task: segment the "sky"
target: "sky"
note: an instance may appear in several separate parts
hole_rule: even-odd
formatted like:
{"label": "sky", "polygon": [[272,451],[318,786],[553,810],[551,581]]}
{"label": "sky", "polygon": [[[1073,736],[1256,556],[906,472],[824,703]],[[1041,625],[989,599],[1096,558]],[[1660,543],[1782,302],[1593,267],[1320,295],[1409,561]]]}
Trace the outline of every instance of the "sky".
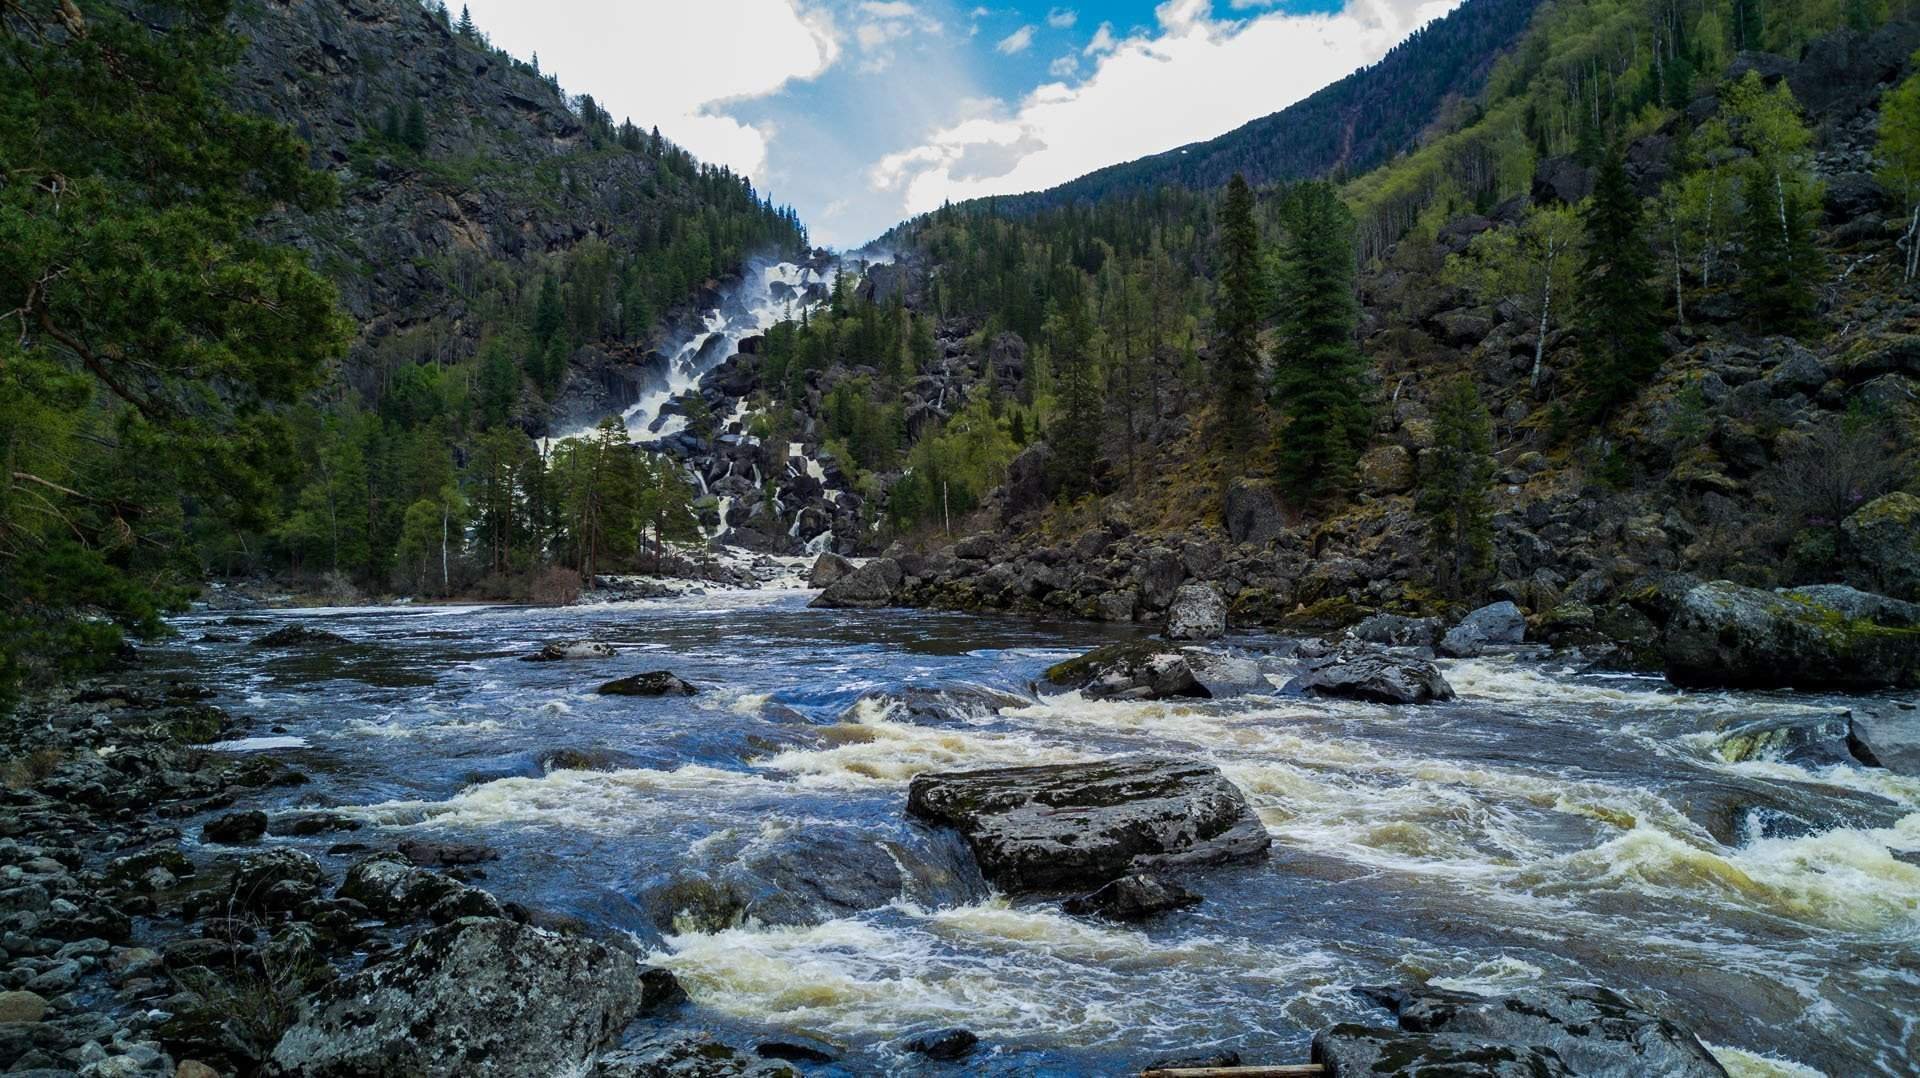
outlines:
{"label": "sky", "polygon": [[1043,189],[1099,168],[1219,135],[1283,107],[1373,61],[1419,26],[1448,12],[1459,0],[1008,0],[986,5],[958,0],[465,0],[475,22],[493,43],[556,74],[569,94],[590,93],[616,117],[653,127],[701,158],[746,174],[777,202],[795,206],[816,244],[855,248],[903,219],[951,200]]}

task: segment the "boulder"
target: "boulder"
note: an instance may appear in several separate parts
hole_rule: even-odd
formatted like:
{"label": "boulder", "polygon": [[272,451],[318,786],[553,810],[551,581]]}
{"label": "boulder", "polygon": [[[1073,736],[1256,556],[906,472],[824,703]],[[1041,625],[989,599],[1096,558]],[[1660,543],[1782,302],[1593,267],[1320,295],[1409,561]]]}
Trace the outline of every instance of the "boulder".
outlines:
{"label": "boulder", "polygon": [[1366,618],[1348,630],[1348,636],[1357,641],[1384,646],[1431,647],[1437,645],[1444,630],[1443,624],[1439,618],[1414,618],[1390,614],[1377,614]]}
{"label": "boulder", "polygon": [[467,918],[422,934],[399,957],[342,980],[323,992],[279,1041],[270,1063],[276,1074],[318,1077],[400,1073],[426,1076],[585,1073],[597,1053],[640,1013],[675,999],[679,990],[670,977],[643,978],[643,968],[629,955],[599,943],[496,918]]}
{"label": "boulder", "polygon": [[546,662],[601,659],[610,658],[616,654],[616,649],[610,644],[595,641],[577,640],[547,643],[539,652],[524,658],[529,662]]}
{"label": "boulder", "polygon": [[1373,448],[1361,457],[1357,466],[1358,475],[1364,489],[1369,493],[1377,495],[1392,495],[1405,493],[1413,488],[1415,480],[1415,470],[1413,458],[1406,448],[1395,444],[1385,444]]}
{"label": "boulder", "polygon": [[697,688],[668,671],[660,670],[629,676],[604,683],[595,691],[603,695],[631,696],[640,697],[691,696],[698,692]]}
{"label": "boulder", "polygon": [[443,843],[408,839],[397,843],[396,851],[410,863],[419,866],[466,866],[497,859],[499,855],[497,851],[486,845],[474,843]]}
{"label": "boulder", "polygon": [[920,1035],[909,1040],[902,1046],[908,1051],[937,1061],[952,1062],[967,1057],[978,1044],[978,1037],[970,1031],[963,1028],[953,1027]]}
{"label": "boulder", "polygon": [[1286,527],[1279,503],[1269,482],[1239,478],[1229,483],[1224,502],[1224,521],[1230,538],[1235,544],[1266,545],[1279,537]]}
{"label": "boulder", "polygon": [[1903,775],[1920,777],[1920,705],[1901,701],[1883,701],[1854,708],[1850,713],[1846,744],[1851,756],[1865,765],[1890,770]]}
{"label": "boulder", "polygon": [[1889,596],[1906,600],[1920,600],[1920,498],[1904,492],[1895,492],[1873,500],[1845,518],[1841,526],[1848,556],[1858,569],[1857,574],[1862,583],[1879,589]]}
{"label": "boulder", "polygon": [[1393,1013],[1399,1028],[1341,1025],[1317,1034],[1311,1056],[1334,1078],[1390,1073],[1411,1078],[1438,1078],[1463,1074],[1540,1078],[1562,1075],[1660,1075],[1664,1078],[1725,1078],[1726,1071],[1690,1031],[1601,987],[1527,989],[1499,998],[1431,988],[1361,988],[1358,993]]}
{"label": "boulder", "polygon": [[256,810],[227,813],[208,821],[202,828],[202,839],[208,842],[230,845],[251,842],[258,839],[266,833],[268,822],[265,812]]}
{"label": "boulder", "polygon": [[601,1056],[587,1073],[592,1078],[763,1078],[798,1078],[798,1072],[784,1063],[757,1059],[703,1031],[667,1029],[649,1033]]}
{"label": "boulder", "polygon": [[1004,496],[1004,518],[1010,521],[1044,507],[1052,501],[1053,491],[1051,477],[1053,470],[1051,449],[1044,443],[1037,443],[1027,447],[1009,463],[1006,481],[1003,486]]}
{"label": "boulder", "polygon": [[460,896],[471,889],[460,882],[409,862],[402,854],[378,854],[353,865],[348,871],[338,891],[338,897],[357,901],[371,913],[388,921],[401,922],[426,915],[440,903]]}
{"label": "boulder", "polygon": [[1210,584],[1186,584],[1178,588],[1169,607],[1165,636],[1172,640],[1214,640],[1226,634],[1227,604],[1217,588]]}
{"label": "boulder", "polygon": [[830,551],[820,553],[808,572],[807,582],[810,587],[825,588],[854,572],[856,567],[850,560]]}
{"label": "boulder", "polygon": [[1063,904],[1063,909],[1069,913],[1126,922],[1144,921],[1160,914],[1192,906],[1202,901],[1201,896],[1159,876],[1147,873],[1133,873],[1113,881],[1091,892],[1068,899]]}
{"label": "boulder", "polygon": [[1093,699],[1154,700],[1184,697],[1209,698],[1212,694],[1197,678],[1184,652],[1153,641],[1138,641],[1104,646],[1077,658],[1054,665],[1047,670],[1045,676],[1050,685],[1076,690]]}
{"label": "boulder", "polygon": [[1438,649],[1442,654],[1454,657],[1476,657],[1491,645],[1510,645],[1524,642],[1526,629],[1525,615],[1512,601],[1503,601],[1477,609],[1469,614],[1443,636]]}
{"label": "boulder", "polygon": [[893,558],[880,557],[873,559],[825,588],[809,605],[818,608],[841,608],[872,609],[892,605],[896,593],[906,577],[900,563]]}
{"label": "boulder", "polygon": [[310,646],[329,646],[349,643],[348,639],[335,633],[298,624],[292,624],[266,633],[252,641],[253,646],[279,648]]}
{"label": "boulder", "polygon": [[1227,862],[1262,856],[1271,838],[1238,789],[1209,763],[1170,757],[1144,756],[1080,764],[1047,765],[919,775],[909,784],[908,814],[959,830],[987,879],[1008,893],[1090,890],[1125,874],[1163,867]]}
{"label": "boulder", "polygon": [[231,877],[229,895],[231,904],[239,909],[266,910],[290,908],[313,896],[324,879],[324,873],[317,861],[306,853],[288,847],[276,847],[250,856],[241,862]]}
{"label": "boulder", "polygon": [[1715,746],[1716,753],[1729,763],[1756,760],[1777,760],[1809,767],[1820,767],[1854,762],[1849,747],[1849,738],[1853,723],[1846,712],[1835,712],[1827,715],[1776,717],[1737,723],[1722,732]]}
{"label": "boulder", "polygon": [[1318,695],[1390,704],[1421,704],[1454,699],[1455,693],[1437,668],[1429,662],[1374,653],[1350,653],[1324,660],[1297,677],[1289,687]]}
{"label": "boulder", "polygon": [[1819,586],[1773,592],[1717,581],[1694,585],[1680,597],[1665,625],[1660,647],[1668,678],[1676,684],[1690,687],[1817,688],[1851,690],[1920,687],[1920,607],[1842,586]]}

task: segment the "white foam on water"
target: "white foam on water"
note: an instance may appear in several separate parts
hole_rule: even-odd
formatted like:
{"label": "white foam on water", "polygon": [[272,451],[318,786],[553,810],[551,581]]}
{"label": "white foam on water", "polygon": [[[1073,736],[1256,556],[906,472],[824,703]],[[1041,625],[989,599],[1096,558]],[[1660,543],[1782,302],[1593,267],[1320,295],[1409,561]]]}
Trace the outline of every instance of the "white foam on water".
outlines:
{"label": "white foam on water", "polygon": [[859,789],[902,785],[922,772],[1047,763],[1073,763],[1097,758],[1101,754],[1019,733],[980,732],[897,722],[891,718],[892,706],[880,699],[860,699],[842,721],[815,731],[827,747],[788,750],[753,761],[757,766],[794,776],[803,787]]}
{"label": "white foam on water", "polygon": [[746,798],[764,798],[792,791],[792,787],[756,775],[699,765],[690,765],[674,770],[630,769],[607,772],[561,769],[537,778],[508,777],[472,786],[443,801],[389,801],[349,810],[373,822],[393,826],[428,824],[440,827],[556,827],[588,832],[619,834],[650,830],[661,818],[692,815],[706,817],[725,812],[726,803]]}
{"label": "white foam on water", "polygon": [[233,739],[210,743],[201,747],[210,751],[240,753],[248,752],[305,748],[309,746],[307,739],[299,736],[285,735],[287,736],[264,736]]}
{"label": "white foam on water", "polygon": [[1702,1043],[1728,1073],[1731,1078],[1829,1078],[1826,1072],[1783,1057],[1702,1041]]}

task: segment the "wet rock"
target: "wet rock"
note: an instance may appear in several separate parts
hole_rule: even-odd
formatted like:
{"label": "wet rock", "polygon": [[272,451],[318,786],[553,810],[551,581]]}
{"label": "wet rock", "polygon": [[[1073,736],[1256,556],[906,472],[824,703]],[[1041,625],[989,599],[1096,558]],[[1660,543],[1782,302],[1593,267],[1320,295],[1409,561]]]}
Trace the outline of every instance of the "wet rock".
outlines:
{"label": "wet rock", "polygon": [[597,1053],[650,1004],[639,965],[628,955],[596,942],[494,918],[470,918],[424,933],[398,958],[349,977],[322,993],[278,1043],[271,1061],[277,1073],[315,1078],[388,1073],[427,1075],[508,1075],[584,1073]]}
{"label": "wet rock", "polygon": [[1920,498],[1904,492],[1895,492],[1873,500],[1851,514],[1841,524],[1848,555],[1857,565],[1861,583],[1877,588],[1892,597],[1908,600],[1920,600]]}
{"label": "wet rock", "polygon": [[1184,697],[1207,698],[1211,694],[1198,680],[1184,653],[1150,640],[1104,646],[1077,658],[1050,667],[1044,674],[1048,683],[1061,688],[1076,689],[1092,699],[1155,700]]}
{"label": "wet rock", "polygon": [[258,647],[283,648],[313,646],[331,646],[349,643],[348,639],[335,633],[298,624],[292,624],[269,632],[253,640],[252,645]]}
{"label": "wet rock", "polygon": [[1347,631],[1353,640],[1384,646],[1433,647],[1437,645],[1444,630],[1444,625],[1439,618],[1414,618],[1389,614],[1375,614],[1363,620]]}
{"label": "wet rock", "polygon": [[754,1048],[754,1053],[764,1059],[781,1060],[808,1063],[827,1063],[835,1061],[839,1054],[825,1043],[795,1038],[758,1042]]}
{"label": "wet rock", "polygon": [[1478,656],[1489,646],[1518,644],[1525,641],[1526,618],[1517,605],[1510,601],[1502,601],[1475,610],[1445,634],[1438,648],[1443,655],[1466,658]]}
{"label": "wet rock", "polygon": [[1211,584],[1186,584],[1178,588],[1169,607],[1165,634],[1169,640],[1214,640],[1226,634],[1227,605],[1219,590]]}
{"label": "wet rock", "polygon": [[1562,989],[1528,989],[1500,998],[1429,988],[1361,988],[1360,994],[1396,1015],[1398,1030],[1339,1025],[1314,1037],[1312,1059],[1327,1066],[1331,1078],[1387,1073],[1434,1078],[1444,1075],[1661,1075],[1665,1078],[1725,1078],[1726,1072],[1691,1032],[1602,987],[1580,986]]}
{"label": "wet rock", "polygon": [[500,855],[492,847],[475,843],[445,843],[416,840],[403,840],[397,846],[397,852],[413,865],[427,867],[473,865],[497,859]]}
{"label": "wet rock", "polygon": [[264,811],[253,810],[229,813],[212,819],[202,827],[202,836],[205,841],[230,845],[251,842],[260,838],[266,833],[268,820]]}
{"label": "wet rock", "polygon": [[1143,921],[1164,913],[1192,906],[1202,901],[1202,896],[1161,877],[1146,873],[1135,873],[1122,877],[1091,892],[1068,899],[1061,905],[1065,911],[1076,915],[1095,916],[1117,921],[1130,922]]}
{"label": "wet rock", "polygon": [[617,651],[612,645],[601,642],[578,640],[548,643],[538,652],[524,658],[530,662],[544,662],[603,659],[613,657]]}
{"label": "wet rock", "polygon": [[808,605],[818,608],[840,608],[873,609],[891,605],[905,577],[900,563],[893,558],[881,557],[872,559],[851,573],[836,580]]}
{"label": "wet rock", "polygon": [[669,1031],[658,1032],[603,1054],[588,1073],[594,1078],[794,1078],[798,1072],[781,1062],[758,1060],[704,1032]]}
{"label": "wet rock", "polygon": [[431,870],[413,865],[397,854],[379,854],[353,865],[348,871],[338,891],[338,896],[358,902],[374,915],[390,921],[403,921],[424,915],[444,900],[455,897],[468,889],[465,885]]}
{"label": "wet rock", "polygon": [[1271,839],[1240,791],[1210,764],[1169,757],[1133,757],[1093,763],[1019,767],[919,775],[909,784],[908,814],[959,830],[986,877],[1002,889],[1014,893],[1091,889],[1127,873],[1166,866],[1220,863],[1257,857],[1268,849]]}
{"label": "wet rock", "polygon": [[1431,663],[1419,659],[1399,658],[1383,654],[1364,653],[1343,655],[1323,661],[1297,677],[1289,688],[1318,695],[1390,704],[1421,704],[1454,699],[1455,693],[1438,669]]}
{"label": "wet rock", "polygon": [[978,1036],[964,1028],[954,1027],[920,1035],[909,1040],[903,1045],[906,1050],[937,1061],[950,1062],[966,1058],[978,1044]]}
{"label": "wet rock", "polygon": [[850,560],[829,551],[820,554],[808,572],[807,582],[810,587],[825,588],[856,571],[856,567]]}
{"label": "wet rock", "polygon": [[242,909],[283,910],[291,908],[312,897],[324,879],[324,873],[315,859],[299,850],[283,847],[267,850],[247,857],[236,869],[231,880],[229,893],[233,903]]}
{"label": "wet rock", "polygon": [[1660,648],[1669,680],[1688,687],[1781,687],[1847,689],[1920,687],[1920,607],[1836,585],[1770,592],[1720,581],[1694,585],[1681,596],[1666,624]]}
{"label": "wet rock", "polygon": [[598,694],[641,697],[690,696],[698,692],[697,688],[668,671],[660,670],[630,676],[603,683],[597,690]]}
{"label": "wet rock", "polygon": [[1273,692],[1273,684],[1268,681],[1258,663],[1242,656],[1188,647],[1181,653],[1194,679],[1211,698],[1220,699],[1250,694],[1267,694]]}
{"label": "wet rock", "polygon": [[1808,767],[1820,767],[1854,762],[1848,746],[1851,723],[1846,713],[1838,712],[1827,716],[1770,718],[1736,724],[1722,733],[1716,745],[1716,752],[1729,763],[1761,759],[1776,760]]}
{"label": "wet rock", "polygon": [[1850,712],[1846,743],[1851,757],[1868,766],[1882,768],[1907,776],[1920,776],[1920,704],[1897,701],[1886,701],[1856,707]]}
{"label": "wet rock", "polygon": [[271,832],[276,835],[303,837],[327,833],[359,831],[363,826],[361,820],[331,812],[308,812],[285,817],[272,822]]}

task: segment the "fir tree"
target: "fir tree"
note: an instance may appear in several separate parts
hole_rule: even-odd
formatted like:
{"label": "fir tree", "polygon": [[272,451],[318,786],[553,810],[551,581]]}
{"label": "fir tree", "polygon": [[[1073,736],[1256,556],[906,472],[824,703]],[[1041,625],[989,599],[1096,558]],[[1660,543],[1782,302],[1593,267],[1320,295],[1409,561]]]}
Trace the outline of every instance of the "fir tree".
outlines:
{"label": "fir tree", "polygon": [[1059,416],[1052,426],[1051,447],[1053,451],[1054,483],[1062,494],[1070,498],[1092,490],[1094,466],[1099,455],[1102,405],[1095,353],[1095,329],[1083,289],[1076,274],[1071,285],[1059,291],[1048,325],[1055,371]]}
{"label": "fir tree", "polygon": [[1750,323],[1762,333],[1795,333],[1806,327],[1814,312],[1817,298],[1812,284],[1820,274],[1821,258],[1813,243],[1809,208],[1802,203],[1799,192],[1788,192],[1784,204],[1777,203],[1769,179],[1762,170],[1751,170],[1745,182],[1740,234],[1742,245],[1740,295]]}
{"label": "fir tree", "polygon": [[1215,446],[1229,454],[1235,464],[1242,463],[1254,440],[1261,325],[1265,287],[1260,262],[1260,244],[1252,191],[1242,176],[1236,173],[1230,182],[1221,208],[1219,250],[1220,296],[1215,315],[1214,370],[1216,409]]}
{"label": "fir tree", "polygon": [[475,36],[475,27],[467,6],[463,4],[457,24],[457,31],[462,37],[470,39]]}
{"label": "fir tree", "polygon": [[1659,367],[1663,357],[1659,326],[1660,298],[1650,281],[1655,272],[1652,255],[1644,234],[1644,211],[1626,173],[1623,149],[1617,145],[1609,151],[1597,175],[1594,192],[1584,215],[1586,243],[1582,274],[1585,295],[1580,313],[1582,409],[1589,421],[1602,422],[1633,397]]}
{"label": "fir tree", "polygon": [[1343,488],[1368,432],[1363,365],[1355,340],[1358,307],[1353,288],[1352,218],[1331,184],[1310,181],[1288,192],[1283,208],[1285,232],[1277,273],[1283,329],[1274,364],[1272,392],[1284,421],[1277,475],[1286,491],[1309,500]]}
{"label": "fir tree", "polygon": [[1494,476],[1490,416],[1470,378],[1460,375],[1443,383],[1433,402],[1434,446],[1422,454],[1416,506],[1429,522],[1436,586],[1454,598],[1467,598],[1483,586],[1492,570],[1492,509],[1489,489]]}

